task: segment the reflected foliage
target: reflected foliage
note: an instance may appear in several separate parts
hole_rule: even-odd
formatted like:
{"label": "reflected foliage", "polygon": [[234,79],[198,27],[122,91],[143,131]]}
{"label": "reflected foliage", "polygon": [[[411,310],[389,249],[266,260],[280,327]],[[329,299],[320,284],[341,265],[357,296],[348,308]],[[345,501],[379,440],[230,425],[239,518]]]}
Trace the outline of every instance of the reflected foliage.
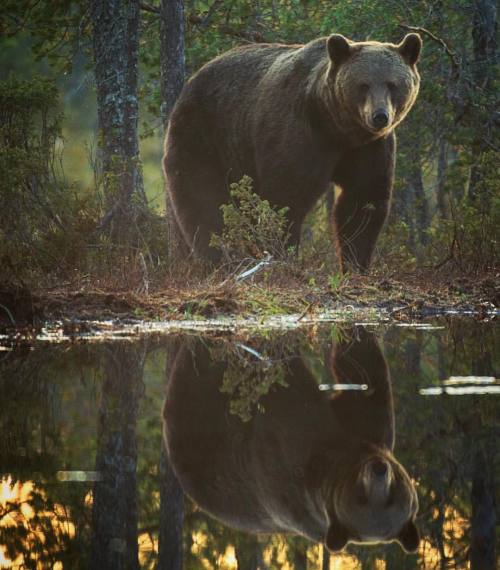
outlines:
{"label": "reflected foliage", "polygon": [[[94,481],[62,481],[60,473],[106,471],[102,455],[121,473],[117,475],[132,491],[135,472],[135,497],[112,505],[130,519],[117,531],[118,535],[128,527],[137,540],[137,558],[140,568],[158,568],[164,516],[175,503],[169,493],[161,490],[162,407],[165,396],[165,360],[168,352],[167,371],[170,377],[175,365],[164,341],[158,340],[143,344],[53,346],[0,351],[0,399],[4,402],[0,414],[0,551],[3,557],[29,568],[50,567],[59,562],[66,568],[88,568],[91,563],[92,537],[97,523],[92,513]],[[455,321],[437,323],[445,328],[427,331],[400,327],[379,327],[375,333],[391,375],[396,439],[394,454],[416,482],[420,506],[417,521],[422,537],[418,554],[408,556],[396,545],[361,546],[350,544],[344,553],[331,555],[344,568],[374,568],[383,561],[387,569],[494,568],[498,565],[497,513],[500,461],[497,443],[500,429],[498,395],[424,396],[418,390],[438,385],[452,375],[499,376],[498,334],[493,324]],[[220,398],[242,400],[251,418],[243,423],[238,415],[227,413],[227,422],[240,422],[242,434],[272,410],[271,399],[292,389],[306,377],[313,386],[336,383],[331,346],[348,342],[353,333],[319,328],[304,335],[287,333],[272,339],[248,338],[240,342],[229,338],[208,342],[211,361],[224,364],[218,370],[220,383],[229,369],[232,387],[244,380],[247,392],[219,392]],[[281,568],[287,563],[296,568],[324,569],[322,550],[310,540],[285,534],[255,536],[233,530],[207,514],[189,500],[185,501],[182,537],[163,538],[165,547],[181,549],[184,568]],[[257,397],[253,392],[250,370],[255,369],[255,384],[264,383],[273,366],[280,370],[278,377],[287,382],[269,382],[266,391]],[[178,337],[190,355],[196,354],[197,339]],[[289,375],[298,356],[303,367],[299,379]],[[203,417],[189,416],[190,424],[204,428]],[[120,438],[130,442],[125,446],[108,446]],[[110,487],[109,502],[121,487]],[[262,360],[240,346],[257,351]],[[343,393],[337,401],[352,394]]]}

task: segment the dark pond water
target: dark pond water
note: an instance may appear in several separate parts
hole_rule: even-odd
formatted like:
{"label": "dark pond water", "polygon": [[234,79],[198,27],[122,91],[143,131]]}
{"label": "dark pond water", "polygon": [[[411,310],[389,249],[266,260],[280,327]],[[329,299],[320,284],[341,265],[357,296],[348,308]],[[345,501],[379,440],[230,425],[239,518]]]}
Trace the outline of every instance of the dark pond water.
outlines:
{"label": "dark pond water", "polygon": [[498,446],[500,401],[498,334],[495,324],[456,320],[419,328],[404,326],[330,327],[272,336],[205,338],[183,335],[93,344],[39,345],[0,352],[0,568],[88,568],[235,569],[371,569],[452,568],[493,569],[497,567],[500,450]]}

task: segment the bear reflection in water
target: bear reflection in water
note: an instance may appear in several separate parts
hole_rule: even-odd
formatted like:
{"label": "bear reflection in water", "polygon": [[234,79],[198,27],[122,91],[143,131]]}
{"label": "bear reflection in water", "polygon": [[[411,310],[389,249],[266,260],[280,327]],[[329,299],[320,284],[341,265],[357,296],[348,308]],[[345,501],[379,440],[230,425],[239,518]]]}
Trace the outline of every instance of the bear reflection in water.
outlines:
{"label": "bear reflection in water", "polygon": [[185,492],[203,509],[226,524],[241,530],[256,533],[295,533],[324,544],[332,551],[339,551],[350,541],[358,543],[376,543],[396,540],[408,551],[415,551],[420,543],[415,521],[418,505],[416,492],[408,474],[394,456],[394,419],[391,386],[387,365],[373,334],[358,328],[353,330],[353,338],[338,342],[333,351],[331,367],[336,383],[367,384],[367,391],[326,392],[318,390],[318,384],[300,356],[287,359],[284,379],[287,385],[275,385],[259,401],[260,410],[246,422],[230,412],[230,396],[220,390],[227,362],[212,359],[209,348],[201,342],[178,350],[172,366],[164,411],[164,435],[171,464]]}

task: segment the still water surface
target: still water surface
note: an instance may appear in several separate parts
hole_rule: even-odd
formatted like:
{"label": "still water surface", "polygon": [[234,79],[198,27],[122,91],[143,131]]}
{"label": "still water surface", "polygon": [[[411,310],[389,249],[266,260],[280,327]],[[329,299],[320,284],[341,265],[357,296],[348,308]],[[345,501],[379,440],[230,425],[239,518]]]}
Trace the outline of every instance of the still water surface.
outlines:
{"label": "still water surface", "polygon": [[42,345],[0,351],[0,568],[46,568],[275,569],[359,569],[465,568],[494,570],[499,561],[495,536],[499,500],[500,364],[495,324],[456,320],[436,322],[426,329],[398,326],[321,327],[307,331],[240,338],[177,335],[93,344]]}

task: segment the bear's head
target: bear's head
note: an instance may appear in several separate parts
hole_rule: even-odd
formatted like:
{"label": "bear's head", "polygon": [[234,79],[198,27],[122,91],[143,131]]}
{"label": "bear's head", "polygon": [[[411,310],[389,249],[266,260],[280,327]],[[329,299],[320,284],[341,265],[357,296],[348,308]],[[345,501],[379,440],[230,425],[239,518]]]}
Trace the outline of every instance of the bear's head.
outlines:
{"label": "bear's head", "polygon": [[327,502],[327,511],[329,524],[325,539],[326,547],[332,551],[341,551],[348,542],[369,544],[374,543],[398,541],[407,552],[413,552],[417,549],[420,538],[415,522],[418,505],[416,490],[407,472],[388,450],[376,448],[366,455],[363,459],[344,470],[341,478],[330,492]]}
{"label": "bear's head", "polygon": [[352,136],[360,137],[360,132],[368,139],[374,139],[386,135],[402,121],[414,103],[419,90],[420,78],[416,67],[422,47],[422,39],[416,34],[410,33],[398,44],[371,42],[353,42],[338,34],[331,35],[327,40],[327,50],[330,63],[327,76],[328,89],[333,97],[334,113],[337,117],[341,129],[349,131]]}

